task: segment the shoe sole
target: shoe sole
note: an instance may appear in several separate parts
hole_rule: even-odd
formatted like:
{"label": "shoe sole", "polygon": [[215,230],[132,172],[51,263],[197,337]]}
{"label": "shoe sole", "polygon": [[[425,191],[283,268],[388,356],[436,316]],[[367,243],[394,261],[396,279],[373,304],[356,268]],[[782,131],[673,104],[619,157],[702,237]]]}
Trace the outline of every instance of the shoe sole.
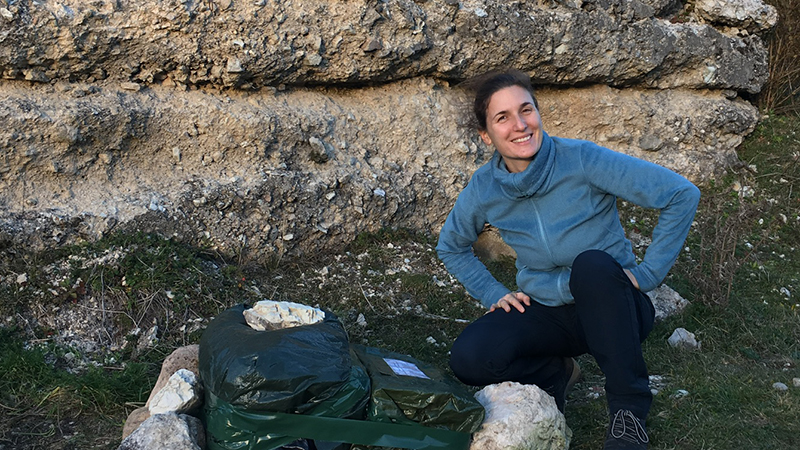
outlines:
{"label": "shoe sole", "polygon": [[568,381],[566,385],[565,392],[565,397],[571,390],[580,378],[581,374],[580,368],[577,362],[574,358],[568,358],[571,359],[572,368],[572,372]]}

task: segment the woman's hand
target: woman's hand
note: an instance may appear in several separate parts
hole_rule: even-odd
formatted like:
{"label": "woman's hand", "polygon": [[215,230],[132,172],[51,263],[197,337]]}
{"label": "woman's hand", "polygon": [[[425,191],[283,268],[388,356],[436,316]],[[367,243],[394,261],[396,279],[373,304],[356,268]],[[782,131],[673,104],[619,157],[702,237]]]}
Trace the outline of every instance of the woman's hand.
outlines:
{"label": "woman's hand", "polygon": [[636,289],[640,289],[639,286],[638,282],[635,277],[630,270],[626,269],[623,269],[625,273],[628,277]]}
{"label": "woman's hand", "polygon": [[520,312],[524,314],[525,310],[523,304],[530,307],[530,297],[522,292],[516,292],[507,294],[490,307],[489,312],[492,312],[501,307],[506,312],[510,312],[512,306]]}

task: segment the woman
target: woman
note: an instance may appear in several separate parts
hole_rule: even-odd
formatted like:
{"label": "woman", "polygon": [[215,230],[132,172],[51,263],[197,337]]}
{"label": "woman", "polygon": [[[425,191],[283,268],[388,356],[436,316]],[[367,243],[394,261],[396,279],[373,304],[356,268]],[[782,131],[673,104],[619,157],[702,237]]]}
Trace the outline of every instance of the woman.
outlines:
{"label": "woman", "polygon": [[[490,311],[466,328],[456,340],[451,351],[451,367],[458,378],[470,385],[483,385],[509,381],[538,385],[554,397],[558,408],[563,412],[567,387],[576,380],[580,371],[572,357],[585,353],[591,353],[605,375],[610,421],[604,449],[646,449],[649,440],[644,427],[652,399],[641,343],[652,329],[655,309],[644,291],[653,290],[665,277],[683,245],[699,200],[699,190],[683,177],[663,167],[606,149],[591,142],[551,137],[544,132],[529,77],[518,70],[487,75],[476,89],[474,111],[480,138],[496,149],[492,160],[477,170],[458,198],[441,231],[436,251],[450,272]],[[494,278],[472,252],[472,245],[487,222],[498,229],[505,242],[517,252],[517,291],[511,292]],[[621,225],[616,207],[617,197],[661,212],[643,261],[638,264]]]}

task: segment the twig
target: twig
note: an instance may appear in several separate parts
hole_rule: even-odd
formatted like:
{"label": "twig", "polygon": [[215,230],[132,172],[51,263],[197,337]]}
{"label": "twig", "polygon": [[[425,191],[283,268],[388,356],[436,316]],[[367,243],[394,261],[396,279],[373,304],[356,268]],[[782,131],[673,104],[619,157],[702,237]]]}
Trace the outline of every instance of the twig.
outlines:
{"label": "twig", "polygon": [[454,318],[438,315],[422,312],[424,313],[417,314],[421,317],[430,319],[445,320],[452,321],[458,323],[471,323],[472,321],[465,319]]}
{"label": "twig", "polygon": [[362,293],[362,295],[365,299],[368,304],[374,313],[375,312],[377,311],[375,309],[367,297],[364,290],[362,285],[359,280],[358,284]]}

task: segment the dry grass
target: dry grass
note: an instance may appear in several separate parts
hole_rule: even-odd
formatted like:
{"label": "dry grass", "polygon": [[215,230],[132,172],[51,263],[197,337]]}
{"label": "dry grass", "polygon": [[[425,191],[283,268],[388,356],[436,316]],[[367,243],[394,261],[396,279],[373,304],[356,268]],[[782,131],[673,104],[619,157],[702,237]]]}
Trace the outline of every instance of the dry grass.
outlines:
{"label": "dry grass", "polygon": [[768,38],[770,77],[758,100],[760,107],[764,110],[779,114],[794,113],[800,113],[800,6],[796,0],[766,0],[770,4],[775,6],[779,14],[779,22]]}

